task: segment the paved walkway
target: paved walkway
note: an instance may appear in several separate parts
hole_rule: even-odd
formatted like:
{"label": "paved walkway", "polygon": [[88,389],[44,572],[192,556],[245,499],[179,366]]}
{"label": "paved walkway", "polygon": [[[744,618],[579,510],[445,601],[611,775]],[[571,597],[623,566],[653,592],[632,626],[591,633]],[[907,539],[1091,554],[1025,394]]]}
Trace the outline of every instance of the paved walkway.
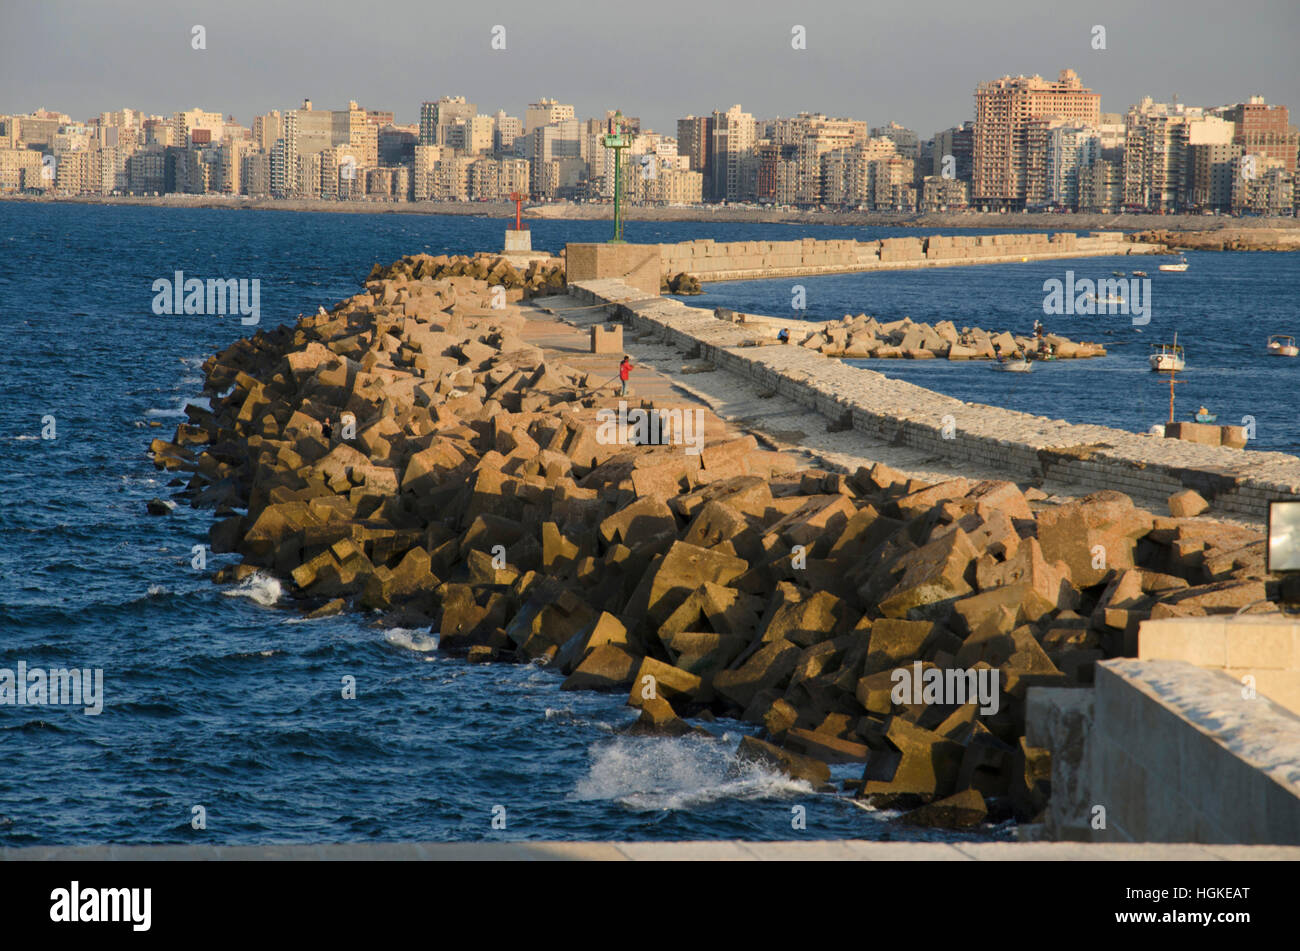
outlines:
{"label": "paved walkway", "polygon": [[335,860],[532,861],[560,860],[579,861],[822,861],[826,860],[877,861],[1300,861],[1300,847],[1141,843],[1131,844],[1032,843],[913,843],[848,840],[755,843],[735,841],[689,842],[526,842],[386,843],[256,846],[208,846],[168,845],[1,848],[0,861],[160,861]]}

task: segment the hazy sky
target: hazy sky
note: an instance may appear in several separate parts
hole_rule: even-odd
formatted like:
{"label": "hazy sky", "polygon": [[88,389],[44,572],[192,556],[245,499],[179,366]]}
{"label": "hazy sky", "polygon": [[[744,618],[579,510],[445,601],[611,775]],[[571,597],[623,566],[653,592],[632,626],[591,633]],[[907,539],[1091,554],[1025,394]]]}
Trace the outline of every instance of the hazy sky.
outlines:
{"label": "hazy sky", "polygon": [[[1011,74],[1054,76],[1069,67],[1102,96],[1102,111],[1121,112],[1144,95],[1202,105],[1220,105],[1258,94],[1300,112],[1300,0],[1120,0],[937,2],[714,0],[548,0],[439,3],[435,0],[327,0],[287,3],[280,0],[99,0],[0,0],[0,113],[26,112],[43,105],[81,119],[126,106],[160,114],[195,107],[232,113],[247,125],[258,112],[296,107],[309,96],[317,108],[342,108],[350,98],[369,108],[394,110],[399,122],[417,122],[420,101],[461,94],[487,113],[502,108],[521,118],[526,104],[543,96],[574,104],[581,118],[617,107],[657,131],[675,134],[675,118],[740,104],[760,118],[811,111],[866,120],[874,126],[895,119],[926,136],[972,117],[976,82]],[[506,28],[506,50],[491,50],[491,30],[498,23]],[[193,25],[206,27],[206,51],[190,48]],[[806,27],[807,49],[791,49],[791,28]],[[1106,27],[1106,50],[1091,48],[1094,24]]]}

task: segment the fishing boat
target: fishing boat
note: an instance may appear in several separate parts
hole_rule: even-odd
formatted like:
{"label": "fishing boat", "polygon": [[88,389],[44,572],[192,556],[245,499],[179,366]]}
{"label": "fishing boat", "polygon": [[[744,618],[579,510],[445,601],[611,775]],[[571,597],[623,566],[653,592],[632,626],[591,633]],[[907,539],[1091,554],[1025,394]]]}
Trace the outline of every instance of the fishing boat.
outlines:
{"label": "fishing boat", "polygon": [[1294,337],[1287,335],[1271,335],[1267,345],[1267,351],[1269,355],[1293,357],[1300,356],[1300,347],[1296,346]]}
{"label": "fishing boat", "polygon": [[1163,272],[1177,272],[1179,273],[1187,271],[1189,266],[1185,256],[1181,256],[1179,262],[1171,264],[1161,264],[1158,269]]}
{"label": "fishing boat", "polygon": [[1217,414],[1210,413],[1206,407],[1202,406],[1194,415],[1195,421],[1199,423],[1213,423],[1217,422]]}
{"label": "fishing boat", "polygon": [[1116,271],[1112,271],[1112,275],[1118,277],[1126,277],[1126,271],[1114,270]]}
{"label": "fishing boat", "polygon": [[1085,295],[1087,299],[1099,306],[1108,307],[1115,307],[1124,305],[1125,301],[1122,295],[1111,294],[1104,298],[1099,298],[1095,293],[1089,293]]}
{"label": "fishing boat", "polygon": [[1136,270],[1131,273],[1135,277],[1145,278],[1148,277],[1148,273],[1144,271],[1140,270]]}
{"label": "fishing boat", "polygon": [[1000,361],[994,365],[994,368],[1006,372],[1030,372],[1033,366],[1029,359],[1027,353],[1018,359],[1004,361]]}
{"label": "fishing boat", "polygon": [[1153,344],[1149,361],[1151,369],[1158,372],[1167,372],[1182,371],[1185,367],[1185,362],[1183,348],[1177,344],[1177,334],[1175,333],[1173,344]]}

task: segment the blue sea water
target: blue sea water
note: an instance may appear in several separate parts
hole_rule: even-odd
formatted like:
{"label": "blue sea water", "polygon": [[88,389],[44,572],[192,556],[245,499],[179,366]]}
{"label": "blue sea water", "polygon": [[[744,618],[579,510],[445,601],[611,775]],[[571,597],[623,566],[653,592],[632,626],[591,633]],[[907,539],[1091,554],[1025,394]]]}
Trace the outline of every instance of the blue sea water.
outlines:
{"label": "blue sea water", "polygon": [[[723,721],[707,725],[717,739],[629,738],[616,732],[634,718],[621,696],[559,691],[559,676],[533,666],[473,665],[421,649],[425,632],[378,628],[364,615],[301,622],[271,578],[218,587],[209,575],[229,559],[212,556],[203,571],[193,568],[191,546],[205,542],[212,513],[180,505],[169,518],[146,516],[145,503],[174,489],[145,455],[150,439],[170,434],[201,387],[201,361],[248,331],[236,317],[154,316],[152,281],[173,276],[257,278],[261,285],[261,327],[275,326],[355,292],[371,265],[414,252],[467,252],[500,246],[502,221],[463,217],[204,210],[0,203],[0,382],[0,666],[102,668],[105,708],[97,717],[67,706],[0,707],[0,844],[124,842],[266,843],[376,840],[926,838],[947,836],[891,826],[882,817],[762,770],[735,771],[730,755],[749,726]],[[1295,316],[1286,296],[1297,278],[1295,259],[1277,255],[1195,256],[1183,287],[1197,288],[1187,333],[1221,336],[1244,370],[1230,396],[1260,416],[1260,445],[1284,428],[1290,400],[1289,366],[1255,366],[1246,356],[1260,333]],[[1026,329],[1033,319],[1019,298],[1043,265],[808,279],[811,317],[858,311]],[[789,239],[797,236],[874,238],[889,229],[631,222],[627,238],[638,241]],[[886,367],[956,395],[1015,405],[1016,393],[986,369],[933,362]],[[788,306],[789,282],[714,284],[703,301],[775,313]],[[1089,377],[1095,417],[1121,425],[1145,376]],[[1127,359],[1119,348],[1114,359],[1048,368],[1018,386],[1042,387],[1061,416],[1076,411],[1061,401],[1071,375]],[[604,239],[608,222],[537,222],[534,246],[556,249],[566,241]],[[1190,378],[1207,371],[1200,346],[1189,340]],[[806,807],[807,830],[792,828],[792,807]],[[355,677],[356,700],[342,698],[344,677]],[[206,811],[206,831],[190,825],[197,805]],[[505,808],[506,829],[490,825],[497,805]],[[858,767],[836,767],[836,779],[855,777]],[[979,831],[978,837],[1007,837],[1001,826]],[[40,438],[51,416],[56,439]],[[1077,261],[1079,271],[1111,266]]]}
{"label": "blue sea water", "polygon": [[[749,726],[727,721],[708,724],[716,739],[630,738],[616,732],[635,718],[621,695],[560,691],[558,674],[533,666],[473,665],[427,650],[426,631],[384,630],[360,614],[301,622],[272,578],[219,587],[209,579],[226,555],[196,571],[190,547],[205,542],[212,512],[179,505],[170,517],[146,516],[145,503],[175,490],[145,455],[151,438],[171,435],[187,401],[200,393],[202,360],[249,331],[236,317],[155,316],[152,283],[181,269],[186,276],[259,279],[263,328],[289,321],[355,292],[372,264],[415,252],[467,252],[500,246],[503,222],[464,217],[164,209],[0,202],[0,541],[0,669],[77,667],[103,670],[104,709],[97,717],[70,706],[0,706],[0,845],[173,842],[233,844],[375,840],[933,838],[942,834],[902,829],[846,801],[762,770],[732,768],[732,753]],[[709,234],[737,239],[790,234],[779,226],[631,225],[632,240],[677,240]],[[608,223],[537,222],[533,237],[538,248],[605,237]],[[795,805],[806,809],[806,830],[792,828]],[[343,699],[344,677],[355,677],[356,699]],[[860,767],[836,767],[836,779],[860,776]],[[497,806],[505,808],[506,829],[492,828]],[[981,838],[1008,836],[1001,826],[974,833]],[[192,828],[201,805],[207,829]],[[51,416],[55,439],[42,439]]]}

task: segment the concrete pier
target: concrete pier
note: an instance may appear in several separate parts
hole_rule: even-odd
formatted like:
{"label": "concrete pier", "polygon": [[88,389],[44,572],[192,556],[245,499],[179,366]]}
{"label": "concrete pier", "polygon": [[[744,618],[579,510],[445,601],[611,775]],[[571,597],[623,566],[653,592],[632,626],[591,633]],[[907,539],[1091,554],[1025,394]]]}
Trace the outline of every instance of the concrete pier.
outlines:
{"label": "concrete pier", "polygon": [[642,247],[658,247],[662,276],[686,272],[704,281],[742,280],[999,263],[1071,258],[1164,253],[1163,244],[1130,242],[1122,232],[1097,232],[1081,237],[1072,232],[1050,234],[1042,233],[888,238],[879,241],[817,240],[726,242],[702,240]]}
{"label": "concrete pier", "polygon": [[1300,499],[1300,458],[1287,454],[1213,446],[1123,431],[1105,426],[1076,424],[955,399],[800,347],[771,345],[769,336],[738,323],[716,319],[712,312],[655,296],[613,279],[570,282],[570,294],[583,309],[579,320],[603,320],[612,310],[639,333],[658,335],[667,343],[771,394],[782,396],[823,416],[827,422],[879,444],[910,447],[929,458],[976,472],[994,472],[1018,482],[1053,482],[1076,487],[1080,494],[1109,488],[1125,492],[1140,503],[1162,512],[1170,495],[1190,487],[1210,502],[1214,511],[1261,525],[1271,499]]}

